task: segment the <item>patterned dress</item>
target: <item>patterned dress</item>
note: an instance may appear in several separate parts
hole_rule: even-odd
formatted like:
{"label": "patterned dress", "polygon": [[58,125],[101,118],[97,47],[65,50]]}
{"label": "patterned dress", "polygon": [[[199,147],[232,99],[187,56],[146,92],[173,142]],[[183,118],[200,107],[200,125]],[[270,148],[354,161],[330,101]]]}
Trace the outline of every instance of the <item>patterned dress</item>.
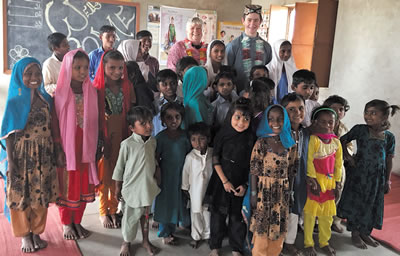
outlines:
{"label": "patterned dress", "polygon": [[40,96],[36,96],[36,100],[33,101],[25,129],[9,136],[15,136],[14,153],[14,159],[16,160],[17,168],[13,173],[7,172],[7,204],[10,209],[17,210],[24,210],[28,207],[36,208],[39,206],[48,207],[49,203],[55,202],[58,196],[58,185],[57,174],[55,166],[53,146],[53,140],[51,136],[50,121],[50,114],[48,105]]}
{"label": "patterned dress", "polygon": [[272,152],[271,142],[271,138],[259,138],[253,149],[250,165],[250,174],[257,176],[257,206],[251,218],[250,230],[271,240],[276,240],[285,235],[287,231],[289,213],[290,193],[289,178],[295,176],[294,163],[296,156],[296,147],[293,147],[279,154]]}
{"label": "patterned dress", "polygon": [[357,152],[355,156],[356,167],[352,168],[348,166],[346,168],[346,180],[341,199],[338,206],[338,216],[347,219],[347,229],[350,231],[357,230],[365,234],[371,233],[372,229],[381,229],[383,221],[384,199],[384,189],[386,170],[386,158],[395,154],[395,136],[389,131],[384,131],[384,138],[375,138],[369,133],[369,129],[367,125],[356,125],[346,134],[340,139],[348,141],[356,140],[357,144]]}

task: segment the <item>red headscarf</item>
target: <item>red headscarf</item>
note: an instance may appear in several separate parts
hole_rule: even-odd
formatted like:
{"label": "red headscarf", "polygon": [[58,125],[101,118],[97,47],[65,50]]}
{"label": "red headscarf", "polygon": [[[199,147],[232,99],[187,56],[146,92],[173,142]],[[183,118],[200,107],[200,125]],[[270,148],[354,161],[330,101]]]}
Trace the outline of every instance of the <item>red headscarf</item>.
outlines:
{"label": "red headscarf", "polygon": [[[105,124],[105,74],[103,58],[110,51],[117,51],[115,50],[109,50],[104,52],[101,58],[95,78],[93,82],[93,85],[98,91],[99,110],[100,122],[99,120],[100,129],[103,130],[104,136],[106,139],[108,135],[107,132],[107,127]],[[132,101],[136,102],[136,96],[134,93],[133,86],[129,80],[128,77],[126,65],[124,63],[124,69],[123,74],[121,78],[122,82],[121,87],[122,85],[122,91],[124,96],[122,109],[123,121],[122,128],[123,126],[123,138],[126,138],[128,135],[128,131],[126,123],[126,116],[129,110],[131,102],[131,96],[133,97]]]}

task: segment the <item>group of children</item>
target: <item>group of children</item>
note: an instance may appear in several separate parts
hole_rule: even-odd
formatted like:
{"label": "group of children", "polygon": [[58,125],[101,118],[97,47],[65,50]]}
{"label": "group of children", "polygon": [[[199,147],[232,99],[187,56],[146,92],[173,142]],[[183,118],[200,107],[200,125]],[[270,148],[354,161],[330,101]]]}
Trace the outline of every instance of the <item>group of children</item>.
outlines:
{"label": "group of children", "polygon": [[[173,234],[178,226],[191,228],[192,246],[197,248],[202,240],[208,240],[212,256],[219,256],[223,239],[227,235],[234,256],[250,253],[254,255],[279,255],[283,247],[294,256],[300,253],[294,245],[299,223],[304,222],[304,254],[315,256],[313,230],[318,219],[319,245],[328,255],[335,255],[335,251],[329,244],[332,230],[343,232],[340,221],[346,218],[348,230],[352,232],[352,242],[359,248],[379,245],[370,236],[372,229],[382,227],[384,194],[390,192],[390,176],[395,143],[388,118],[400,108],[381,100],[373,100],[366,104],[364,111],[365,125],[356,125],[349,132],[341,121],[350,107],[345,99],[336,95],[330,97],[319,107],[315,74],[307,70],[298,70],[288,77],[287,73],[296,66],[289,66],[291,44],[287,41],[280,42],[276,53],[287,65],[274,80],[268,79],[269,71],[263,64],[250,68],[250,85],[239,85],[245,90],[237,91],[235,69],[224,64],[225,44],[217,40],[209,44],[207,68],[201,67],[191,56],[184,57],[177,64],[176,73],[169,69],[158,71],[158,65],[148,53],[152,35],[147,31],[138,33],[139,43],[125,44],[119,51],[114,49],[115,29],[104,25],[99,36],[104,45],[87,55],[83,49],[70,50],[64,34],[55,33],[48,37],[53,56],[43,64],[43,83],[40,63],[33,58],[24,58],[14,64],[1,131],[1,143],[7,154],[7,201],[14,236],[22,237],[22,252],[32,252],[48,246],[39,236],[45,229],[47,210],[50,203],[58,204],[65,239],[85,238],[91,234],[81,225],[86,203],[95,201],[95,193],[99,194],[101,223],[106,228],[121,228],[123,240],[120,256],[131,255],[130,244],[135,240],[139,222],[143,233],[143,245],[151,256],[159,251],[148,239],[150,215],[158,224],[158,234],[168,246],[179,242]],[[352,140],[357,141],[357,154],[352,154]],[[136,59],[127,59],[134,47]]]}

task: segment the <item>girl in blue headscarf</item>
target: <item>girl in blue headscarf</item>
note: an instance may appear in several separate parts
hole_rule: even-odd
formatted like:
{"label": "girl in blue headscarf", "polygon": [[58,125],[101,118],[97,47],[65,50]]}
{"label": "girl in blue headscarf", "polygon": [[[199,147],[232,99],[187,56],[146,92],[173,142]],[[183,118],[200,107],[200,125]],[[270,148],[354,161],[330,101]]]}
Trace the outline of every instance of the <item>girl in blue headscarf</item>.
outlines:
{"label": "girl in blue headscarf", "polygon": [[52,104],[51,97],[45,92],[42,82],[42,74],[40,64],[36,59],[30,57],[19,60],[13,67],[4,116],[1,129],[1,142],[2,150],[6,149],[6,154],[0,154],[7,157],[7,163],[1,160],[5,165],[3,176],[7,176],[6,201],[11,219],[11,225],[14,236],[22,238],[22,252],[28,253],[47,247],[47,242],[41,239],[39,235],[44,232],[49,203],[55,202],[58,195],[58,182],[54,159],[53,140],[52,141],[50,109]]}
{"label": "girl in blue headscarf", "polygon": [[192,124],[198,122],[204,122],[209,125],[211,125],[212,107],[208,100],[204,94],[204,91],[207,87],[207,73],[204,67],[196,66],[189,69],[185,74],[183,80],[183,93],[185,112],[185,119],[182,125],[183,130],[188,127]]}
{"label": "girl in blue headscarf", "polygon": [[287,230],[287,224],[289,215],[290,193],[290,187],[289,183],[290,177],[294,175],[294,162],[296,150],[295,143],[291,136],[291,127],[288,115],[285,109],[279,105],[272,105],[265,110],[262,118],[257,130],[257,137],[259,137],[253,149],[250,164],[250,172],[251,180],[250,193],[252,213],[250,224],[250,231],[253,232],[253,243],[252,256],[265,255],[279,255],[282,249],[283,243]]}

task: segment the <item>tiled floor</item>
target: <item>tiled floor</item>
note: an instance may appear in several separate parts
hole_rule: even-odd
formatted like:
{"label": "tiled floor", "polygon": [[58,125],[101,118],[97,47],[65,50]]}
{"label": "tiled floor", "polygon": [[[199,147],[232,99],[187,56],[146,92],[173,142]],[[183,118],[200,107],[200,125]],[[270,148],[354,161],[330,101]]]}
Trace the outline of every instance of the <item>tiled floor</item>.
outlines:
{"label": "tiled floor", "polygon": [[[106,256],[119,255],[120,246],[122,241],[121,229],[104,229],[100,224],[98,216],[98,199],[96,203],[88,204],[82,224],[88,229],[92,231],[92,235],[88,239],[79,240],[78,244],[84,256]],[[162,249],[158,255],[163,256],[207,256],[210,250],[207,244],[202,244],[197,250],[193,249],[189,246],[190,238],[190,234],[186,231],[180,231],[177,236],[179,237],[179,245],[175,246],[167,246],[163,244],[161,239],[156,236],[156,231],[151,230],[150,235],[150,239],[154,245]],[[366,250],[360,250],[351,245],[350,233],[346,232],[343,234],[332,233],[331,244],[337,251],[337,256],[389,256],[400,255],[389,249],[383,246]],[[141,256],[148,256],[144,248],[140,247],[141,235],[139,230],[137,238],[131,247],[132,255]],[[223,245],[222,256],[231,255],[227,241],[225,240]],[[300,234],[297,240],[299,247],[302,243],[302,235]],[[324,254],[317,250],[319,256]],[[319,238],[315,237],[316,241]]]}

